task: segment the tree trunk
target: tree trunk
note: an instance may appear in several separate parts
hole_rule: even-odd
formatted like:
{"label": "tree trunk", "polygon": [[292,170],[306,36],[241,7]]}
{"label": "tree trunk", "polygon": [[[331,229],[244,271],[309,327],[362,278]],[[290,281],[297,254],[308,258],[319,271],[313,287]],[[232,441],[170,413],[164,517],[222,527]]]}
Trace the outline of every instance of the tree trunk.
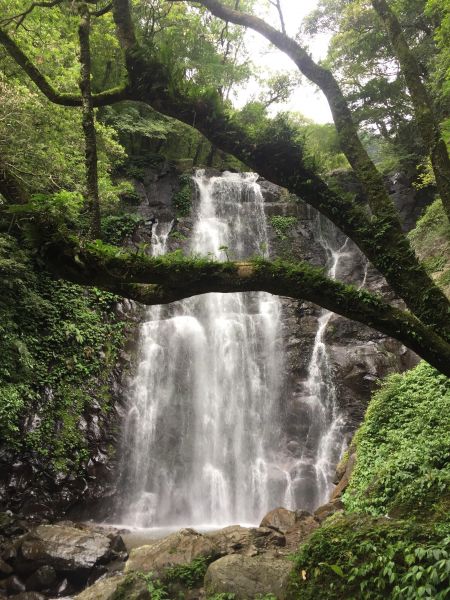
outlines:
{"label": "tree trunk", "polygon": [[100,238],[101,234],[100,207],[98,184],[98,164],[94,109],[91,88],[91,65],[90,42],[90,15],[86,3],[79,4],[80,20],[78,31],[80,46],[80,80],[79,85],[82,98],[82,124],[85,141],[86,196],[90,217],[90,236],[94,238]]}
{"label": "tree trunk", "polygon": [[409,48],[396,15],[385,0],[372,0],[372,5],[384,26],[388,34],[393,50],[400,64],[401,71],[406,81],[413,103],[416,121],[424,143],[430,156],[437,187],[446,213],[450,221],[450,160],[445,142],[442,138],[438,121],[434,110],[433,103],[421,78],[421,71],[414,55]]}

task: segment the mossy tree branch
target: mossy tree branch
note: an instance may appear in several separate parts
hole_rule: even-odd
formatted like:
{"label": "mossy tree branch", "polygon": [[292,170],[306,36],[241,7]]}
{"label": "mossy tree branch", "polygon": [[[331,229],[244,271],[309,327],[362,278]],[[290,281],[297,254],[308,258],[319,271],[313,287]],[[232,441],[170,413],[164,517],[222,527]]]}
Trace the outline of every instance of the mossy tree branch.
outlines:
{"label": "mossy tree branch", "polygon": [[[134,31],[129,0],[113,0],[113,13],[119,39],[125,51],[129,83],[126,93],[127,98],[145,102],[158,111],[196,127],[217,147],[236,156],[269,180],[287,188],[313,206],[331,220],[355,242],[369,259],[383,274],[394,290],[421,320],[443,332],[450,340],[450,328],[448,315],[449,305],[445,296],[432,281],[415,257],[407,239],[402,232],[389,197],[383,204],[388,210],[382,210],[370,219],[365,210],[342,198],[328,188],[324,181],[305,165],[299,145],[289,140],[278,141],[274,139],[256,146],[234,119],[224,111],[223,107],[217,99],[191,96],[181,89],[175,90],[168,79],[167,68],[155,59],[151,59],[139,48]],[[26,65],[36,75],[31,62],[12,41],[14,53],[19,56],[21,66]],[[260,21],[260,26],[266,26],[289,45],[299,46],[296,42]],[[300,47],[300,53],[308,65],[312,62],[308,55]],[[93,96],[93,106],[106,99]],[[324,69],[312,63],[320,75],[325,73]],[[243,12],[234,11],[232,16],[238,15],[241,20]],[[72,105],[78,105],[78,99],[71,97]],[[347,106],[344,112],[351,121],[351,116]],[[42,90],[52,100],[49,90]],[[370,184],[367,188],[371,193]]]}
{"label": "mossy tree branch", "polygon": [[[70,107],[82,107],[82,98],[79,94],[59,93],[20,48],[10,35],[5,31],[0,28],[0,42],[9,54],[30,78],[44,95],[52,102],[59,105]],[[93,107],[99,107],[113,104],[130,98],[128,87],[124,87],[111,89],[97,94],[92,94]]]}
{"label": "mossy tree branch", "polygon": [[401,67],[401,71],[406,81],[414,108],[415,118],[425,146],[431,158],[432,167],[435,175],[437,187],[447,215],[450,221],[450,160],[446,145],[442,138],[438,120],[435,114],[432,100],[422,80],[419,66],[415,57],[408,45],[397,17],[386,0],[372,0],[372,5],[388,34],[392,47]]}
{"label": "mossy tree branch", "polygon": [[85,285],[92,285],[136,300],[145,304],[163,304],[205,293],[216,292],[220,293],[262,291],[274,294],[313,302],[340,315],[368,325],[398,340],[414,351],[446,375],[450,376],[450,344],[410,313],[390,305],[378,296],[331,279],[323,271],[305,263],[294,263],[257,259],[253,261],[220,263],[203,258],[185,257],[177,253],[160,257],[150,257],[144,254],[132,254],[104,244],[92,243],[82,245],[76,240],[63,240],[63,243],[53,243],[46,247],[46,262],[58,276]]}
{"label": "mossy tree branch", "polygon": [[[389,205],[383,200],[376,210],[372,201],[373,214],[369,213],[364,207],[358,206],[332,192],[320,178],[305,165],[301,147],[293,140],[271,138],[257,145],[224,109],[218,98],[186,92],[186,81],[183,88],[177,88],[169,81],[166,67],[155,58],[151,58],[139,48],[134,32],[129,0],[113,0],[113,13],[121,43],[124,48],[129,79],[128,98],[146,102],[156,110],[195,126],[219,148],[236,156],[267,179],[287,188],[326,215],[352,239],[387,279],[394,291],[404,300],[415,316],[410,318],[424,328],[436,342],[435,353],[445,350],[438,340],[450,340],[449,303],[443,293],[432,281],[415,257],[407,239],[402,232],[389,199]],[[268,280],[252,278],[252,285],[263,285],[266,290],[291,296],[289,285],[294,285],[291,279],[285,288],[272,281],[270,290]],[[176,294],[188,294],[187,287],[181,292],[174,292],[175,286],[169,282],[160,293],[160,301],[164,296],[175,299]],[[214,276],[210,282],[205,275],[202,279],[203,291],[214,291],[217,287]],[[372,319],[366,311],[353,311],[351,318]],[[275,270],[272,274],[274,282],[283,272]],[[124,279],[115,283],[121,287],[126,286],[128,281]],[[432,353],[422,345],[421,355]],[[329,304],[330,308],[339,312],[344,309]],[[190,286],[190,294],[201,288]],[[366,185],[366,192],[371,194],[370,186]],[[407,345],[414,347],[411,339]],[[130,278],[131,284],[139,283]],[[311,59],[306,55],[307,65]]]}
{"label": "mossy tree branch", "polygon": [[[324,214],[349,236],[386,278],[394,290],[420,319],[429,325],[434,326],[450,340],[449,305],[447,298],[431,279],[416,258],[407,238],[402,231],[392,203],[385,190],[381,178],[371,162],[370,173],[376,172],[378,188],[384,199],[377,213],[370,216],[366,210],[340,197],[329,188],[321,178],[305,165],[301,147],[292,140],[272,140],[255,145],[247,134],[223,108],[218,99],[190,96],[183,90],[175,90],[168,80],[165,67],[154,59],[150,61],[139,48],[133,28],[129,0],[114,0],[113,12],[119,36],[124,48],[132,93],[135,99],[149,104],[156,110],[189,124],[193,124],[218,148],[237,157],[267,179],[288,189]],[[219,17],[242,24],[241,18],[256,18],[222,6],[219,2],[207,3],[209,8],[213,3]],[[281,37],[296,54],[298,43],[257,19],[259,28],[268,28],[271,35],[270,41],[275,41]],[[350,120],[347,124],[358,138],[346,103],[344,112]],[[300,48],[300,53],[309,66],[313,60]],[[366,177],[366,193],[373,193],[373,188]],[[321,75],[326,71],[315,65]]]}

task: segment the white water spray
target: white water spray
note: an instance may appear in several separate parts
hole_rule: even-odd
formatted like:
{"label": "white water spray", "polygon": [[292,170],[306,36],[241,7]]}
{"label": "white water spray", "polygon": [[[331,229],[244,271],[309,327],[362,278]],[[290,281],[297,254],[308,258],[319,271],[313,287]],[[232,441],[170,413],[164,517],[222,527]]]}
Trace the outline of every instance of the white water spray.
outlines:
{"label": "white water spray", "polygon": [[[281,428],[278,412],[281,374],[280,302],[278,298],[265,293],[206,294],[166,306],[149,308],[140,332],[139,365],[131,390],[131,400],[125,426],[122,454],[122,522],[139,527],[213,524],[224,525],[236,522],[256,523],[265,512],[282,501],[282,496],[273,492],[268,474]],[[198,202],[191,244],[191,252],[224,259],[226,254],[235,259],[268,253],[268,242],[262,195],[254,174],[230,174],[209,178],[199,171],[195,179],[198,190]],[[166,233],[161,230],[159,245],[154,245],[154,251],[163,252]]]}
{"label": "white water spray", "polygon": [[[131,387],[121,453],[120,521],[125,525],[139,527],[224,526],[233,523],[257,524],[266,512],[278,506],[312,510],[326,500],[332,485],[333,470],[342,450],[343,422],[338,410],[333,376],[324,335],[332,313],[321,311],[301,403],[306,404],[304,432],[298,442],[299,452],[288,451],[287,417],[284,410],[286,391],[283,380],[285,354],[281,324],[282,300],[266,293],[204,294],[168,305],[148,308],[140,330],[137,372]],[[194,211],[195,221],[190,246],[192,253],[222,259],[239,259],[268,254],[267,226],[263,199],[256,174],[224,174],[220,177],[208,177],[200,170],[194,178],[198,193]],[[326,251],[330,276],[335,278],[340,261],[346,254],[345,244],[337,244],[334,229],[324,233],[325,221],[317,220],[316,235]],[[158,224],[153,239],[153,255],[164,253],[171,224]]]}

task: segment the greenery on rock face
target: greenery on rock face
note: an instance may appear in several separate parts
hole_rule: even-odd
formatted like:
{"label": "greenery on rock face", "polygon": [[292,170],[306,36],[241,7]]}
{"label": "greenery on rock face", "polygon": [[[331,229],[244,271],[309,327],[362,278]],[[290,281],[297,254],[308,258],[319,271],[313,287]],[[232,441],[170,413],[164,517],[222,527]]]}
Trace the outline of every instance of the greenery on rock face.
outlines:
{"label": "greenery on rock face", "polygon": [[450,493],[450,427],[445,415],[450,415],[450,380],[423,362],[413,370],[403,375],[396,374],[389,377],[372,399],[363,424],[356,435],[357,463],[344,499],[345,507],[352,512],[364,512],[379,516],[391,513],[409,515],[426,510],[434,511],[444,492]]}
{"label": "greenery on rock face", "polygon": [[168,569],[165,574],[165,579],[170,582],[178,582],[183,584],[188,588],[193,588],[201,586],[204,577],[209,564],[213,560],[209,557],[199,556],[190,563],[175,566]]}
{"label": "greenery on rock face", "polygon": [[404,375],[392,375],[371,400],[364,422],[354,438],[358,460],[343,499],[347,513],[330,518],[294,556],[295,566],[292,587],[292,597],[307,600],[319,597],[325,600],[372,599],[415,600],[419,598],[443,600],[450,595],[450,432],[446,415],[450,414],[450,382],[424,362]]}
{"label": "greenery on rock face", "polygon": [[[108,377],[122,340],[124,325],[115,318],[112,308],[118,299],[114,295],[92,288],[88,290],[67,282],[56,281],[48,274],[38,269],[32,257],[10,235],[0,234],[0,354],[2,358],[0,369],[0,434],[8,448],[31,452],[47,459],[54,469],[75,471],[87,455],[86,440],[78,425],[80,417],[93,401],[98,401],[103,411],[108,411],[109,394]],[[24,419],[33,415],[35,420],[24,429]]]}
{"label": "greenery on rock face", "polygon": [[180,188],[174,195],[172,200],[176,213],[176,217],[185,217],[189,216],[191,210],[192,204],[193,184],[192,179],[188,174],[184,174],[179,177]]}
{"label": "greenery on rock face", "polygon": [[409,235],[415,250],[417,254],[423,262],[427,269],[436,279],[438,283],[446,289],[450,284],[450,226],[448,220],[446,219],[441,200],[437,200],[427,208],[422,216],[418,221],[415,228]]}
{"label": "greenery on rock face", "polygon": [[125,239],[133,234],[137,227],[142,221],[140,217],[134,214],[124,214],[120,215],[108,215],[102,219],[102,226],[103,240],[107,243],[119,246],[125,241]]}
{"label": "greenery on rock face", "polygon": [[278,237],[282,240],[287,239],[287,235],[290,230],[297,224],[297,218],[292,216],[275,215],[270,218],[270,223],[275,231]]}

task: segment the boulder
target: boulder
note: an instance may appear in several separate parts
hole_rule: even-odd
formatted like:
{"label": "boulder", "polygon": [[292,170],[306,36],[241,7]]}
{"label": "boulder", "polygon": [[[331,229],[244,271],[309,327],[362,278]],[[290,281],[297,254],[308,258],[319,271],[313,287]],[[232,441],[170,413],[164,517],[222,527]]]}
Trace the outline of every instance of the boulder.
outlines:
{"label": "boulder", "polygon": [[112,545],[114,542],[108,537],[98,532],[65,524],[56,525],[41,525],[24,536],[20,548],[17,567],[19,572],[26,573],[31,573],[41,566],[46,565],[52,566],[57,572],[70,573],[77,572],[87,574],[97,565],[107,562],[113,555]]}
{"label": "boulder", "polygon": [[[126,576],[122,575],[116,575],[114,576],[97,580],[94,584],[86,589],[75,597],[75,600],[109,600],[117,596],[116,593],[124,582],[126,586]],[[133,578],[135,588],[134,591],[130,589],[131,585],[127,586],[127,591],[130,595],[125,596],[127,599],[150,598],[150,594],[144,595],[146,589],[144,580],[141,578]]]}
{"label": "boulder", "polygon": [[27,591],[14,596],[14,600],[46,600],[46,596],[40,593],[33,591]]}
{"label": "boulder", "polygon": [[343,511],[344,507],[343,502],[339,499],[335,499],[321,506],[314,512],[314,516],[320,523],[333,514],[337,512]]}
{"label": "boulder", "polygon": [[50,565],[43,565],[38,569],[26,580],[25,584],[27,590],[32,590],[36,591],[43,590],[49,588],[56,582],[57,578],[56,572],[54,568]]}
{"label": "boulder", "polygon": [[267,527],[251,528],[246,528],[238,525],[234,525],[222,529],[212,533],[208,533],[205,537],[209,538],[213,543],[219,555],[232,554],[236,553],[250,555],[256,555],[266,550],[285,546],[286,542],[285,538],[282,534]]}
{"label": "boulder", "polygon": [[289,551],[296,550],[301,542],[302,543],[311,535],[313,531],[319,527],[319,522],[309,512],[300,510],[293,511],[280,507],[269,512],[262,520],[261,525],[281,531],[285,535],[286,543],[286,547]]}
{"label": "boulder", "polygon": [[285,533],[294,528],[298,522],[302,520],[306,516],[312,516],[307,511],[294,511],[281,507],[274,509],[265,515],[261,522],[260,527],[269,527]]}
{"label": "boulder", "polygon": [[302,519],[297,522],[294,528],[285,534],[286,540],[286,548],[289,552],[293,552],[297,550],[300,544],[304,543],[310,536],[320,525],[319,521],[311,515],[306,514]]}
{"label": "boulder", "polygon": [[273,594],[279,600],[285,600],[287,596],[287,589],[293,564],[287,559],[268,558],[263,556],[254,557],[235,555],[228,555],[212,563],[206,572],[204,585],[208,594],[223,593],[235,594],[235,600],[249,600],[261,595]]}
{"label": "boulder", "polygon": [[175,533],[165,537],[150,544],[131,550],[130,555],[125,567],[125,572],[139,571],[146,573],[151,572],[157,576],[160,577],[167,568],[177,565],[190,563],[194,559],[201,556],[208,557],[215,557],[220,555],[214,541],[207,536],[201,534],[191,529],[183,529]]}

